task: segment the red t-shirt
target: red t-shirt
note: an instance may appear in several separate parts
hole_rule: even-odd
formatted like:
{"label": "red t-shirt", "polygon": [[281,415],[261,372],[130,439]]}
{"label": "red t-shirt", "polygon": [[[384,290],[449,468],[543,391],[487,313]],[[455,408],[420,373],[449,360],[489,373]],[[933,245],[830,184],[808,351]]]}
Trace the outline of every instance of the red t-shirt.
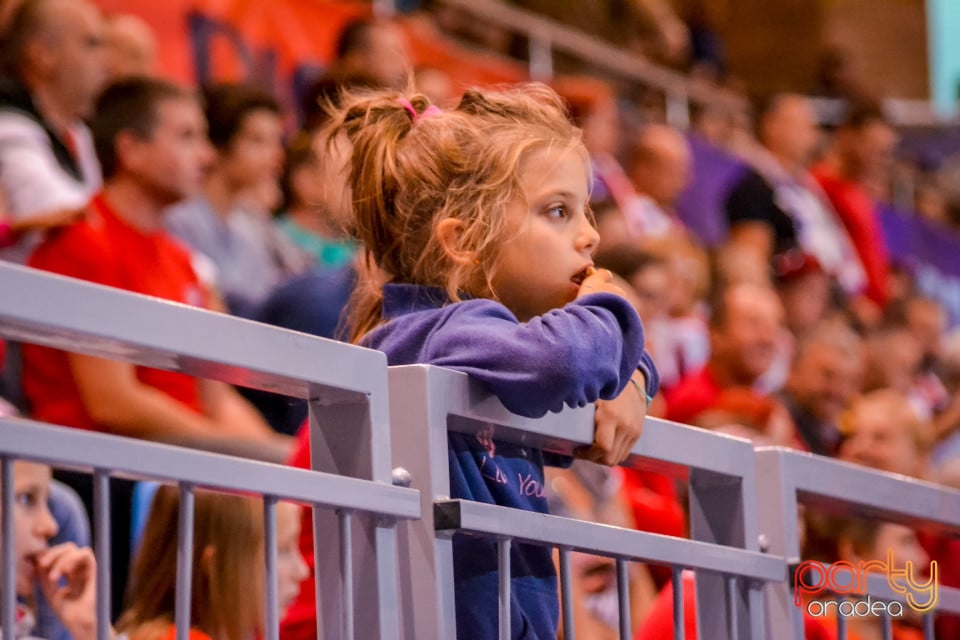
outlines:
{"label": "red t-shirt", "polygon": [[889,263],[888,252],[877,214],[875,203],[861,186],[837,175],[824,165],[813,167],[812,173],[823,189],[844,225],[854,245],[862,263],[867,277],[866,297],[882,307],[889,300]]}
{"label": "red t-shirt", "polygon": [[[84,220],[57,231],[38,247],[28,263],[32,267],[133,292],[197,306],[205,306],[205,293],[192,267],[189,253],[164,231],[145,233],[122,221],[99,194],[91,202]],[[91,419],[84,405],[69,368],[66,352],[33,345],[23,345],[23,388],[34,418],[47,422],[96,431],[105,430]],[[141,382],[159,390],[197,412],[202,412],[198,381],[188,375],[137,366],[136,375]]]}
{"label": "red t-shirt", "polygon": [[665,418],[668,420],[688,424],[699,414],[715,405],[722,391],[719,385],[710,373],[708,367],[704,367],[699,371],[684,377],[672,388],[666,392],[664,397],[666,405]]}
{"label": "red t-shirt", "polygon": [[[315,558],[314,553],[312,516],[310,509],[303,509],[299,547],[306,563],[310,570],[308,577],[303,580],[297,597],[287,610],[280,624],[280,640],[315,640],[317,636],[316,594],[314,577]],[[297,435],[297,445],[288,463],[291,467],[310,469],[309,422],[305,420]]]}

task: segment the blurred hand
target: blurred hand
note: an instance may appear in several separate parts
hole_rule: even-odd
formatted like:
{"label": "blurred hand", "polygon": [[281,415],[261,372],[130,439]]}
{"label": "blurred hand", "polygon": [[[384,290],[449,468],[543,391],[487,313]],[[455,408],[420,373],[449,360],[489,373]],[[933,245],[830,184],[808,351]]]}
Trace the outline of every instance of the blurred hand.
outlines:
{"label": "blurred hand", "polygon": [[580,286],[577,298],[594,293],[605,292],[614,294],[623,297],[627,296],[624,290],[615,284],[613,275],[609,270],[603,269],[597,269],[585,278]]}
{"label": "blurred hand", "polygon": [[94,640],[96,636],[96,562],[92,551],[89,547],[79,548],[73,543],[65,543],[50,548],[36,556],[37,576],[40,587],[55,614],[75,640]]}
{"label": "blurred hand", "polygon": [[601,400],[596,403],[594,441],[591,447],[577,454],[579,458],[611,466],[619,464],[625,461],[641,435],[647,408],[646,394],[640,390],[647,388],[642,373],[636,372],[633,378],[641,385],[639,390],[632,382],[613,400]]}

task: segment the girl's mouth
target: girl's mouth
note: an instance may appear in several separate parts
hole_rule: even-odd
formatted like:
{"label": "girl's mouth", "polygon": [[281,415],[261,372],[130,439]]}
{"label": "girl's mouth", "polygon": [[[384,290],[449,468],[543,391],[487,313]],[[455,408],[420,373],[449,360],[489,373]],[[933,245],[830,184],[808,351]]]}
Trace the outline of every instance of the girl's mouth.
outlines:
{"label": "girl's mouth", "polygon": [[583,281],[588,277],[594,274],[595,270],[592,266],[587,266],[579,272],[572,277],[571,280],[573,282],[578,286],[582,285]]}

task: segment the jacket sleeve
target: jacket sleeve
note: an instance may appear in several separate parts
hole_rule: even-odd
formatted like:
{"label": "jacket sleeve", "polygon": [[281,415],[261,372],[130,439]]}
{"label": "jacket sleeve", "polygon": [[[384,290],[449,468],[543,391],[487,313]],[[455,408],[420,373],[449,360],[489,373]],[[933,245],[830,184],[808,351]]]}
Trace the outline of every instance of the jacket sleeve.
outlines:
{"label": "jacket sleeve", "polygon": [[648,388],[656,381],[655,369],[644,352],[644,337],[641,322],[634,309],[623,299],[612,294],[598,293],[583,297],[570,304],[523,323],[499,303],[488,300],[469,301],[456,306],[447,318],[434,329],[425,347],[426,362],[465,372],[484,383],[511,412],[530,417],[540,417],[549,411],[559,412],[563,406],[580,407],[600,399],[612,399],[620,393],[638,366],[647,374]]}

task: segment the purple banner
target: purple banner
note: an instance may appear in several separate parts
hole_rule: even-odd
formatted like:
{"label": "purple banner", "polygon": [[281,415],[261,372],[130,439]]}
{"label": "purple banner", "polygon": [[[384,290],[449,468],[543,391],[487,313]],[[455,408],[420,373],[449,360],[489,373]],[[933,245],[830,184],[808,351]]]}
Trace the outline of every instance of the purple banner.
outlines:
{"label": "purple banner", "polygon": [[940,302],[947,311],[951,326],[960,326],[960,237],[953,230],[889,206],[880,205],[880,219],[892,262],[905,269],[914,276],[919,292]]}

